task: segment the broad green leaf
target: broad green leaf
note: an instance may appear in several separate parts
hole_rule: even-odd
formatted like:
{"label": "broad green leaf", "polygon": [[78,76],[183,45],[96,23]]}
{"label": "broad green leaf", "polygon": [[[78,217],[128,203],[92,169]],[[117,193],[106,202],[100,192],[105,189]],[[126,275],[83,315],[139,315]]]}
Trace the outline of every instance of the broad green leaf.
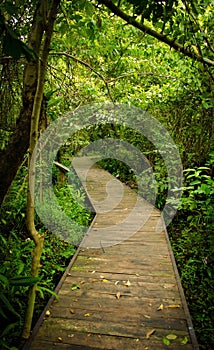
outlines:
{"label": "broad green leaf", "polygon": [[1,274],[0,275],[0,280],[3,284],[3,287],[7,287],[9,285],[9,281],[7,277]]}
{"label": "broad green leaf", "polygon": [[15,277],[11,279],[10,280],[10,284],[14,286],[32,286],[36,284],[36,283],[40,281],[40,277],[26,277],[18,276],[20,277]]}
{"label": "broad green leaf", "polygon": [[[12,323],[7,326],[3,331],[1,335],[2,336],[4,336],[8,334],[15,328],[19,326],[19,322],[14,322],[16,323]],[[11,348],[9,349],[11,350]]]}
{"label": "broad green leaf", "polygon": [[166,339],[168,338],[163,338],[162,340],[165,345],[169,346],[170,344],[170,340]]}
{"label": "broad green leaf", "polygon": [[73,284],[71,289],[72,291],[80,289],[80,288],[77,284]]}
{"label": "broad green leaf", "polygon": [[15,315],[15,316],[20,317],[20,316],[16,311],[6,296],[2,293],[0,293],[0,298],[3,303],[8,310],[9,311]]}
{"label": "broad green leaf", "polygon": [[49,293],[54,296],[55,296],[56,299],[58,299],[58,294],[56,293],[52,290],[46,287],[44,287],[40,285],[38,285],[37,288],[40,293],[44,296],[43,291],[45,291]]}
{"label": "broad green leaf", "polygon": [[182,345],[184,345],[188,343],[189,341],[188,337],[186,336],[182,339],[181,344]]}

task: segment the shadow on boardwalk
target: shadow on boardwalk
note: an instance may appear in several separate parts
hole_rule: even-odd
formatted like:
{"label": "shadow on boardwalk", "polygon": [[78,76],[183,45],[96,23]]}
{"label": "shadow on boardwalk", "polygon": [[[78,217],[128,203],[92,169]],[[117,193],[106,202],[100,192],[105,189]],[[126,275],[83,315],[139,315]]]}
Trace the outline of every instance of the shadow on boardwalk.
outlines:
{"label": "shadow on boardwalk", "polygon": [[[198,349],[198,347],[191,320],[166,231],[162,222],[162,229],[156,231],[157,225],[160,229],[161,217],[160,212],[142,199],[136,206],[138,195],[129,188],[113,178],[109,173],[95,166],[89,171],[85,182],[85,168],[90,167],[90,158],[79,158],[74,165],[77,173],[82,181],[96,214],[81,246],[72,260],[57,288],[58,300],[51,299],[36,326],[30,339],[24,346],[24,350],[82,349],[149,350],[171,349],[180,350]],[[110,195],[106,195],[106,186],[108,182]],[[48,310],[51,316],[46,316]],[[133,208],[137,208],[133,213]]]}

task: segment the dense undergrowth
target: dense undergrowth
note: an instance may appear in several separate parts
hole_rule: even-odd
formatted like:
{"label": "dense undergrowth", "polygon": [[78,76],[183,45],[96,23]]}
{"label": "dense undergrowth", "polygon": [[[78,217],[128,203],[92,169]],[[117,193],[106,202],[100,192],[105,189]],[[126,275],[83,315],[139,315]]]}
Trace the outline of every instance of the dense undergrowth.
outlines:
{"label": "dense undergrowth", "polygon": [[[41,259],[41,267],[38,280],[31,277],[31,255],[34,244],[27,231],[25,222],[27,181],[26,176],[27,169],[23,166],[20,170],[14,182],[1,210],[0,252],[0,348],[14,350],[19,348],[22,342],[21,337],[28,297],[28,291],[30,286],[37,282],[37,296],[35,308],[33,324],[35,323],[54,290],[75,251],[75,247],[64,240],[59,236],[54,235],[45,229],[43,225],[38,218],[36,224],[42,234],[45,230],[45,238],[43,252]],[[92,218],[91,214],[84,208],[85,194],[80,190],[77,178],[75,176],[70,186],[65,178],[63,183],[56,183],[54,187],[57,198],[59,203],[68,217],[75,220],[82,225],[87,226]],[[59,176],[57,169],[54,169],[55,177]],[[76,200],[78,196],[78,203]]]}
{"label": "dense undergrowth", "polygon": [[185,184],[180,206],[176,217],[169,228],[171,242],[174,253],[181,278],[182,283],[188,303],[199,343],[202,349],[213,349],[214,345],[214,306],[213,302],[214,280],[214,237],[213,233],[214,225],[213,211],[214,203],[214,181],[212,176],[213,172],[214,158],[212,154],[209,162],[203,167],[199,167],[195,169],[185,169]]}

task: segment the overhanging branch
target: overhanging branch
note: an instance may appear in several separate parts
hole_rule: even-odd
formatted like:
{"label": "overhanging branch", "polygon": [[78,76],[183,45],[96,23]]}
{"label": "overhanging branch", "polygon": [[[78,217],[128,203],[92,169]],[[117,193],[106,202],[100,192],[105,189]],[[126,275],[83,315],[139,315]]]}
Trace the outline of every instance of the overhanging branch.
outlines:
{"label": "overhanging branch", "polygon": [[103,76],[103,75],[98,72],[91,66],[86,62],[81,60],[74,56],[65,52],[52,52],[51,55],[55,56],[57,55],[64,56],[71,59],[80,64],[91,70],[94,73],[103,81],[106,87],[109,97],[112,102],[114,102],[114,100],[112,96],[109,88],[108,83]]}
{"label": "overhanging branch", "polygon": [[124,12],[110,0],[100,0],[99,2],[101,3],[111,10],[114,14],[118,16],[129,24],[132,25],[147,34],[159,40],[160,41],[165,43],[172,48],[181,53],[185,56],[189,57],[195,60],[203,63],[209,66],[214,66],[214,61],[208,58],[202,56],[190,50],[190,47],[185,48],[184,46],[177,42],[173,40],[168,38],[166,35],[159,33],[156,31],[145,25],[144,24],[137,21],[132,17],[128,15]]}

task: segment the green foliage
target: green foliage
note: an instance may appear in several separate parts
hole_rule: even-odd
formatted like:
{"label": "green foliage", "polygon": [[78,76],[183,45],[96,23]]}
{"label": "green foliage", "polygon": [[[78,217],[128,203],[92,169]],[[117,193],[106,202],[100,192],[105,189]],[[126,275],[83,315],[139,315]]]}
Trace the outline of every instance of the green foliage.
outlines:
{"label": "green foliage", "polygon": [[15,30],[9,25],[7,23],[3,14],[3,11],[7,12],[7,14],[10,14],[13,4],[11,4],[12,7],[7,6],[10,4],[6,4],[6,6],[5,7],[3,3],[3,7],[1,4],[0,11],[0,36],[2,43],[2,51],[3,55],[7,55],[17,60],[18,59],[22,56],[25,56],[28,61],[29,61],[36,57],[34,51],[21,40],[20,40],[19,36]]}
{"label": "green foliage", "polygon": [[[46,232],[43,252],[41,260],[41,268],[39,278],[30,277],[31,261],[31,253],[33,249],[33,242],[28,236],[25,224],[25,218],[27,183],[25,182],[26,174],[26,168],[23,166],[20,170],[10,190],[10,193],[1,209],[0,258],[0,288],[1,292],[0,299],[0,345],[1,349],[7,349],[20,342],[20,338],[23,324],[29,287],[37,282],[37,299],[34,318],[34,324],[41,313],[51,294],[57,297],[54,291],[55,287],[62,275],[75,251],[74,247],[50,233]],[[64,184],[59,184],[55,187],[56,195],[60,204],[67,215],[78,221],[79,224],[88,225],[91,217],[84,207],[85,195],[81,192],[81,188],[77,186],[77,179],[71,177],[72,185]],[[45,229],[37,217],[37,228],[39,226],[42,233]],[[55,169],[57,179],[57,169]]]}
{"label": "green foliage", "polygon": [[172,245],[180,273],[182,282],[190,309],[195,329],[202,349],[211,349],[214,344],[213,332],[214,312],[213,304],[214,276],[214,238],[213,234],[214,222],[213,217],[214,195],[214,181],[212,175],[214,160],[213,154],[210,154],[210,159],[205,166],[192,169],[185,169],[185,186],[179,211],[176,220],[170,228]]}
{"label": "green foliage", "polygon": [[154,23],[158,22],[160,20],[165,23],[169,20],[171,19],[172,21],[172,15],[174,14],[176,6],[178,5],[178,0],[162,1],[158,2],[154,0],[145,0],[141,1],[137,0],[129,0],[126,2],[133,4],[133,8],[134,14],[143,16],[142,17],[142,21],[145,19],[150,20]]}

